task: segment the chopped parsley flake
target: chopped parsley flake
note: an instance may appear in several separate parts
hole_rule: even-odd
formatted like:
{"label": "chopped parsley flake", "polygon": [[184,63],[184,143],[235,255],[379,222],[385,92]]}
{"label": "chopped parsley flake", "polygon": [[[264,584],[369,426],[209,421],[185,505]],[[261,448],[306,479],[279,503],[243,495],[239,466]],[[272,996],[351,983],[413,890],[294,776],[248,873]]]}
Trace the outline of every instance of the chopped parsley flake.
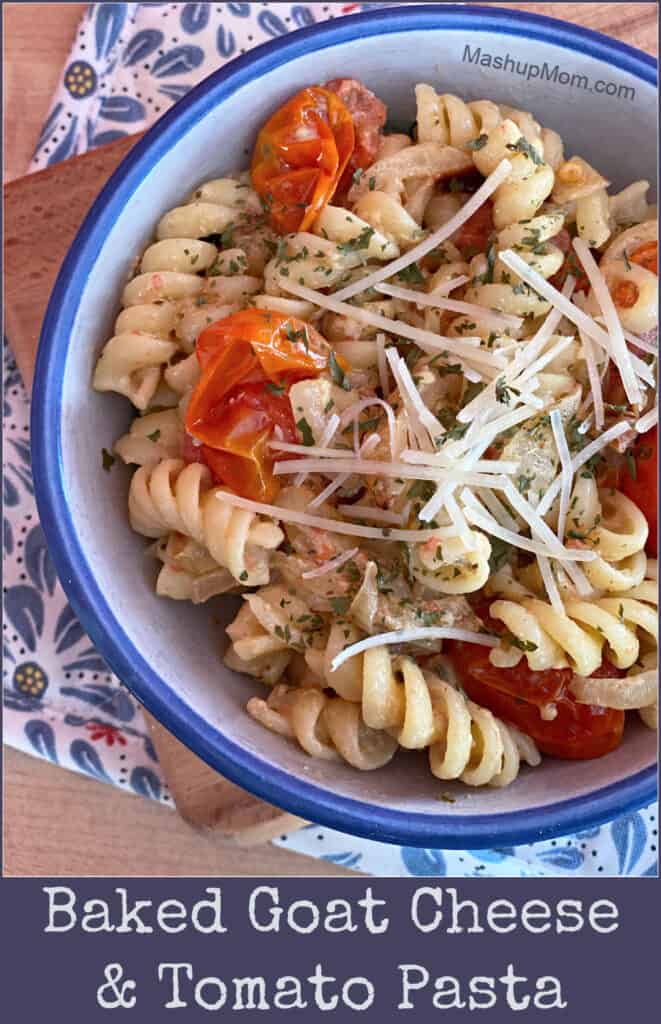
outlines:
{"label": "chopped parsley flake", "polygon": [[371,227],[367,226],[356,236],[346,242],[337,245],[338,250],[342,255],[347,255],[363,249],[367,249],[376,231]]}
{"label": "chopped parsley flake", "polygon": [[537,645],[530,641],[522,640],[508,632],[509,633],[504,634],[503,639],[512,646],[524,652],[533,652],[537,650]]}
{"label": "chopped parsley flake", "polygon": [[512,394],[517,396],[521,393],[516,389],[506,384],[504,377],[500,377],[496,382],[496,386],[495,390],[496,396],[498,402],[509,406],[510,405]]}
{"label": "chopped parsley flake", "polygon": [[303,444],[306,446],[314,446],[315,442],[312,431],[306,419],[302,417],[295,423],[301,433],[303,440]]}
{"label": "chopped parsley flake", "polygon": [[107,450],[108,449],[102,448],[102,463],[103,469],[108,473],[116,461],[116,457]]}
{"label": "chopped parsley flake", "polygon": [[398,279],[410,284],[423,284],[425,280],[424,276],[417,262],[413,262],[413,263],[399,271],[397,275]]}
{"label": "chopped parsley flake", "polygon": [[509,144],[505,147],[511,151],[523,155],[529,159],[537,166],[543,166],[544,162],[535,149],[523,135],[515,144]]}
{"label": "chopped parsley flake", "polygon": [[342,367],[339,364],[335,352],[331,351],[329,359],[329,368],[333,382],[344,390],[349,391],[351,390],[351,386]]}

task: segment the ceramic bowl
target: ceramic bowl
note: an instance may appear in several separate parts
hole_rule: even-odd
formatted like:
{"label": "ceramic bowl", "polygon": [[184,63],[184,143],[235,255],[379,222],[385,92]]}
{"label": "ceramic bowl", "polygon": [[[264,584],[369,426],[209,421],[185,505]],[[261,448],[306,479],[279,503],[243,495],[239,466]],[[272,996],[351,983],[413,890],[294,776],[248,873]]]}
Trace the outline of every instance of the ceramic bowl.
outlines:
{"label": "ceramic bowl", "polygon": [[[420,80],[470,99],[485,98],[532,111],[543,124],[560,131],[568,154],[580,153],[620,187],[640,178],[656,179],[656,64],[645,54],[583,28],[514,11],[445,5],[374,10],[311,27],[257,48],[209,77],[162,117],[125,159],[93,206],[61,269],[43,325],[33,393],[32,438],[35,482],[41,519],[60,579],[81,622],[113,670],[156,717],[198,755],[237,784],[298,816],[351,833],[405,845],[475,848],[525,842],[582,829],[639,807],[654,797],[656,736],[632,721],[620,749],[603,759],[579,763],[548,759],[503,790],[443,786],[429,774],[425,756],[400,753],[385,770],[363,774],[344,765],[312,760],[293,744],[264,730],[244,712],[245,702],[260,684],[226,670],[220,656],[224,638],[217,611],[156,598],[144,541],[129,530],[126,513],[129,471],[116,465],[111,474],[102,470],[101,451],[127,429],[132,410],[122,397],[94,393],[90,384],[95,360],[112,327],[123,283],[160,217],[202,181],[248,165],[257,127],[288,97],[305,85],[349,74],[364,80],[388,105],[393,123],[410,124],[414,119],[414,86]],[[438,800],[441,789],[459,796],[453,805]],[[229,620],[233,611],[220,599],[221,613]]]}

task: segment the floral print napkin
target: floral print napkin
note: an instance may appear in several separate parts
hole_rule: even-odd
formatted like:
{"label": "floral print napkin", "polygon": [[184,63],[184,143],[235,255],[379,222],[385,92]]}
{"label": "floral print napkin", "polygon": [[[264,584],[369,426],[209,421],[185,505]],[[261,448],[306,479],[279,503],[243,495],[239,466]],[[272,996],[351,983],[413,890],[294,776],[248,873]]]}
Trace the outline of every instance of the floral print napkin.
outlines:
{"label": "floral print napkin", "polygon": [[[138,704],[109,669],[82,630],[57,579],[38,520],[30,468],[29,399],[7,344],[4,353],[4,503],[3,536],[4,575],[3,670],[4,738],[8,744],[57,764],[173,806]],[[33,171],[144,129],[205,76],[250,47],[318,21],[385,4],[330,3],[107,3],[90,5],[82,20],[29,169]],[[545,843],[488,851],[451,851],[403,848],[355,838],[313,825],[279,838],[278,845],[376,875],[531,876],[554,875],[656,875],[657,850],[656,804],[602,827]]]}

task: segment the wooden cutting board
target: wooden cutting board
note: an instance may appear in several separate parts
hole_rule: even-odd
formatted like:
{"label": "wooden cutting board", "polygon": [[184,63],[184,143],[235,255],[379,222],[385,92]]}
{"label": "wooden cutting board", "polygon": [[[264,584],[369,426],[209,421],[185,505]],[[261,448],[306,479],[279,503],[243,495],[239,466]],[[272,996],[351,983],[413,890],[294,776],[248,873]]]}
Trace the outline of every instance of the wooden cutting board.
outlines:
{"label": "wooden cutting board", "polygon": [[[27,387],[31,387],[40,329],[48,299],[63,259],[89,207],[108,178],[140,136],[133,136],[5,185],[5,330]],[[180,814],[194,826],[212,830],[225,839],[244,844],[264,842],[302,823],[299,819],[259,800],[220,776],[146,713],[147,722],[167,784]]]}

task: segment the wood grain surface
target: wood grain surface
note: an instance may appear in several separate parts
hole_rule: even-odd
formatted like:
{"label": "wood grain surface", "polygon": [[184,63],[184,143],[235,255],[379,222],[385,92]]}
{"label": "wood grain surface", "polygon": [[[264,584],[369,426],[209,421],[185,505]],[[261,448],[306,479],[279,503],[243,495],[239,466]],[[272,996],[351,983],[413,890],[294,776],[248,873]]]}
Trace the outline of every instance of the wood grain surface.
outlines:
{"label": "wood grain surface", "polygon": [[322,875],[346,875],[346,870],[269,845],[240,848],[223,844],[215,834],[194,830],[176,814],[155,802],[119,791],[114,787],[65,771],[13,749],[5,748],[5,875],[18,876],[107,875],[111,876]]}
{"label": "wood grain surface", "polygon": [[[9,874],[316,874],[345,873],[338,869],[268,846],[247,850],[225,845],[217,834],[195,831],[169,810],[8,750],[5,759],[5,871]],[[7,4],[3,5],[5,73],[5,181],[24,173],[85,4]],[[545,14],[593,28],[657,55],[657,4],[508,4],[519,9]],[[22,230],[18,224],[11,245],[21,247]],[[49,273],[55,273],[62,253],[52,258]],[[23,271],[29,280],[28,261],[17,260]],[[82,195],[75,199],[81,215],[85,206]],[[12,337],[11,317],[7,331]]]}

